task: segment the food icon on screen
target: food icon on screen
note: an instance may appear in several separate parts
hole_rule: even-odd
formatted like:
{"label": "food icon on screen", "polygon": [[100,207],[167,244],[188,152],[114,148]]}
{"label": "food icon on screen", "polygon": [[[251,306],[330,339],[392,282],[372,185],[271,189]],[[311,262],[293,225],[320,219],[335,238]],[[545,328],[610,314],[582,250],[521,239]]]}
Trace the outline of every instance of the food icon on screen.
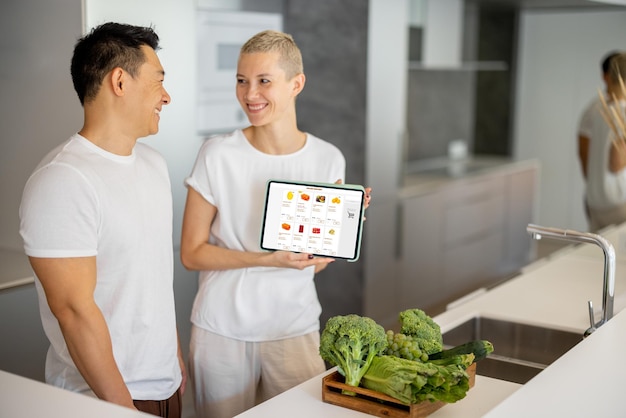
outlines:
{"label": "food icon on screen", "polygon": [[287,223],[282,223],[281,228],[287,231],[289,231],[291,229],[291,225]]}
{"label": "food icon on screen", "polygon": [[292,200],[294,195],[295,194],[291,191],[288,191],[286,195],[286,196],[288,200]]}
{"label": "food icon on screen", "polygon": [[304,201],[309,201],[310,197],[309,195],[305,193],[301,193],[300,196],[300,198]]}
{"label": "food icon on screen", "polygon": [[331,235],[334,235],[336,231],[333,229],[331,229],[327,232]]}
{"label": "food icon on screen", "polygon": [[316,202],[321,203],[325,203],[325,196],[323,195],[317,195],[316,198]]}
{"label": "food icon on screen", "polygon": [[317,227],[313,227],[312,229],[312,233],[315,234],[320,234],[321,232],[321,228]]}
{"label": "food icon on screen", "polygon": [[341,199],[338,197],[332,197],[334,198],[330,201],[334,204],[339,204],[341,203]]}
{"label": "food icon on screen", "polygon": [[300,224],[302,225],[299,225],[298,233],[299,231],[299,233],[303,233],[304,231],[304,225]]}

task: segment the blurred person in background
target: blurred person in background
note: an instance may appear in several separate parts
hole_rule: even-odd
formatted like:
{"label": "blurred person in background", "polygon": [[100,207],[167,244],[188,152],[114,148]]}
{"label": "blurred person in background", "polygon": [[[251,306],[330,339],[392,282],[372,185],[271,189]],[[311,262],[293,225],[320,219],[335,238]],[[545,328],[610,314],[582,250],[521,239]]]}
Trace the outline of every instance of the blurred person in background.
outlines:
{"label": "blurred person in background", "polygon": [[[598,95],[583,112],[580,120],[578,130],[578,151],[581,167],[585,182],[585,211],[588,219],[590,232],[596,232],[610,225],[619,224],[626,221],[626,148],[623,138],[616,138],[602,114],[603,108],[601,99]],[[624,93],[620,87],[619,78],[626,80],[626,53],[615,51],[606,55],[601,62],[602,76],[606,89],[602,92],[607,105],[624,109]]]}

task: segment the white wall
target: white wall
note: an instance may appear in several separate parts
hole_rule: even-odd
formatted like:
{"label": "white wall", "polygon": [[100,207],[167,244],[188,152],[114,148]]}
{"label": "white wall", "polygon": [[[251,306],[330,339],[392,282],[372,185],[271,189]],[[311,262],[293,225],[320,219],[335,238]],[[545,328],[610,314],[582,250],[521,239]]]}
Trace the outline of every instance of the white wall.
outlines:
{"label": "white wall", "polygon": [[397,291],[394,278],[397,270],[396,250],[398,243],[398,205],[396,197],[402,163],[403,140],[406,130],[406,98],[408,73],[406,55],[408,48],[408,0],[369,0],[368,54],[366,130],[366,184],[372,188],[377,203],[369,208],[365,225],[369,236],[376,239],[364,241],[365,265],[364,314],[373,318],[382,324],[394,324],[397,320]]}
{"label": "white wall", "polygon": [[514,156],[521,158],[539,157],[542,167],[540,186],[540,197],[537,222],[544,225],[582,230],[588,229],[583,210],[583,181],[577,155],[577,129],[578,119],[583,109],[597,94],[597,88],[604,88],[600,76],[600,61],[607,52],[614,49],[626,49],[626,12],[610,11],[576,12],[525,11],[521,14],[518,63],[516,112],[514,134]]}

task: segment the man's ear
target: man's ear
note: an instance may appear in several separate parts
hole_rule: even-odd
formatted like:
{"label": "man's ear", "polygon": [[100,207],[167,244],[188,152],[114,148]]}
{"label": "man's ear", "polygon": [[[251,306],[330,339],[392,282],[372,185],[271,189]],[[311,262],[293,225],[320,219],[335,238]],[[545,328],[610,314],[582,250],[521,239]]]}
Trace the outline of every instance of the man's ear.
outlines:
{"label": "man's ear", "polygon": [[293,86],[293,91],[294,97],[298,95],[303,89],[305,84],[306,79],[305,74],[301,73],[294,76],[293,82],[294,82]]}
{"label": "man's ear", "polygon": [[124,94],[125,71],[120,67],[116,67],[111,71],[110,76],[110,84],[113,91],[115,95],[120,96]]}

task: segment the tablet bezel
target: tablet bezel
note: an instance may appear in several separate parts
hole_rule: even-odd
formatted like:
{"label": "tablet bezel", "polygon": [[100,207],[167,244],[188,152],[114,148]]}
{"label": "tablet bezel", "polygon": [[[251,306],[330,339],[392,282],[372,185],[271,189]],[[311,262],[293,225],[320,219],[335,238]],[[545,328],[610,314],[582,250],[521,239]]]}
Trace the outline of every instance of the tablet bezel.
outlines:
{"label": "tablet bezel", "polygon": [[317,257],[327,257],[337,259],[342,259],[351,262],[357,261],[360,256],[365,205],[365,190],[363,186],[351,184],[325,183],[319,182],[310,182],[273,179],[267,180],[263,210],[263,214],[261,224],[261,229],[259,245],[261,249],[268,251],[290,251],[285,249],[266,247],[263,242],[266,229],[266,223],[268,211],[268,203],[270,190],[273,183],[297,187],[315,187],[345,190],[351,190],[361,192],[361,198],[359,216],[359,223],[357,230],[356,237],[354,237],[354,256],[350,257],[334,256],[326,254],[310,253]]}

